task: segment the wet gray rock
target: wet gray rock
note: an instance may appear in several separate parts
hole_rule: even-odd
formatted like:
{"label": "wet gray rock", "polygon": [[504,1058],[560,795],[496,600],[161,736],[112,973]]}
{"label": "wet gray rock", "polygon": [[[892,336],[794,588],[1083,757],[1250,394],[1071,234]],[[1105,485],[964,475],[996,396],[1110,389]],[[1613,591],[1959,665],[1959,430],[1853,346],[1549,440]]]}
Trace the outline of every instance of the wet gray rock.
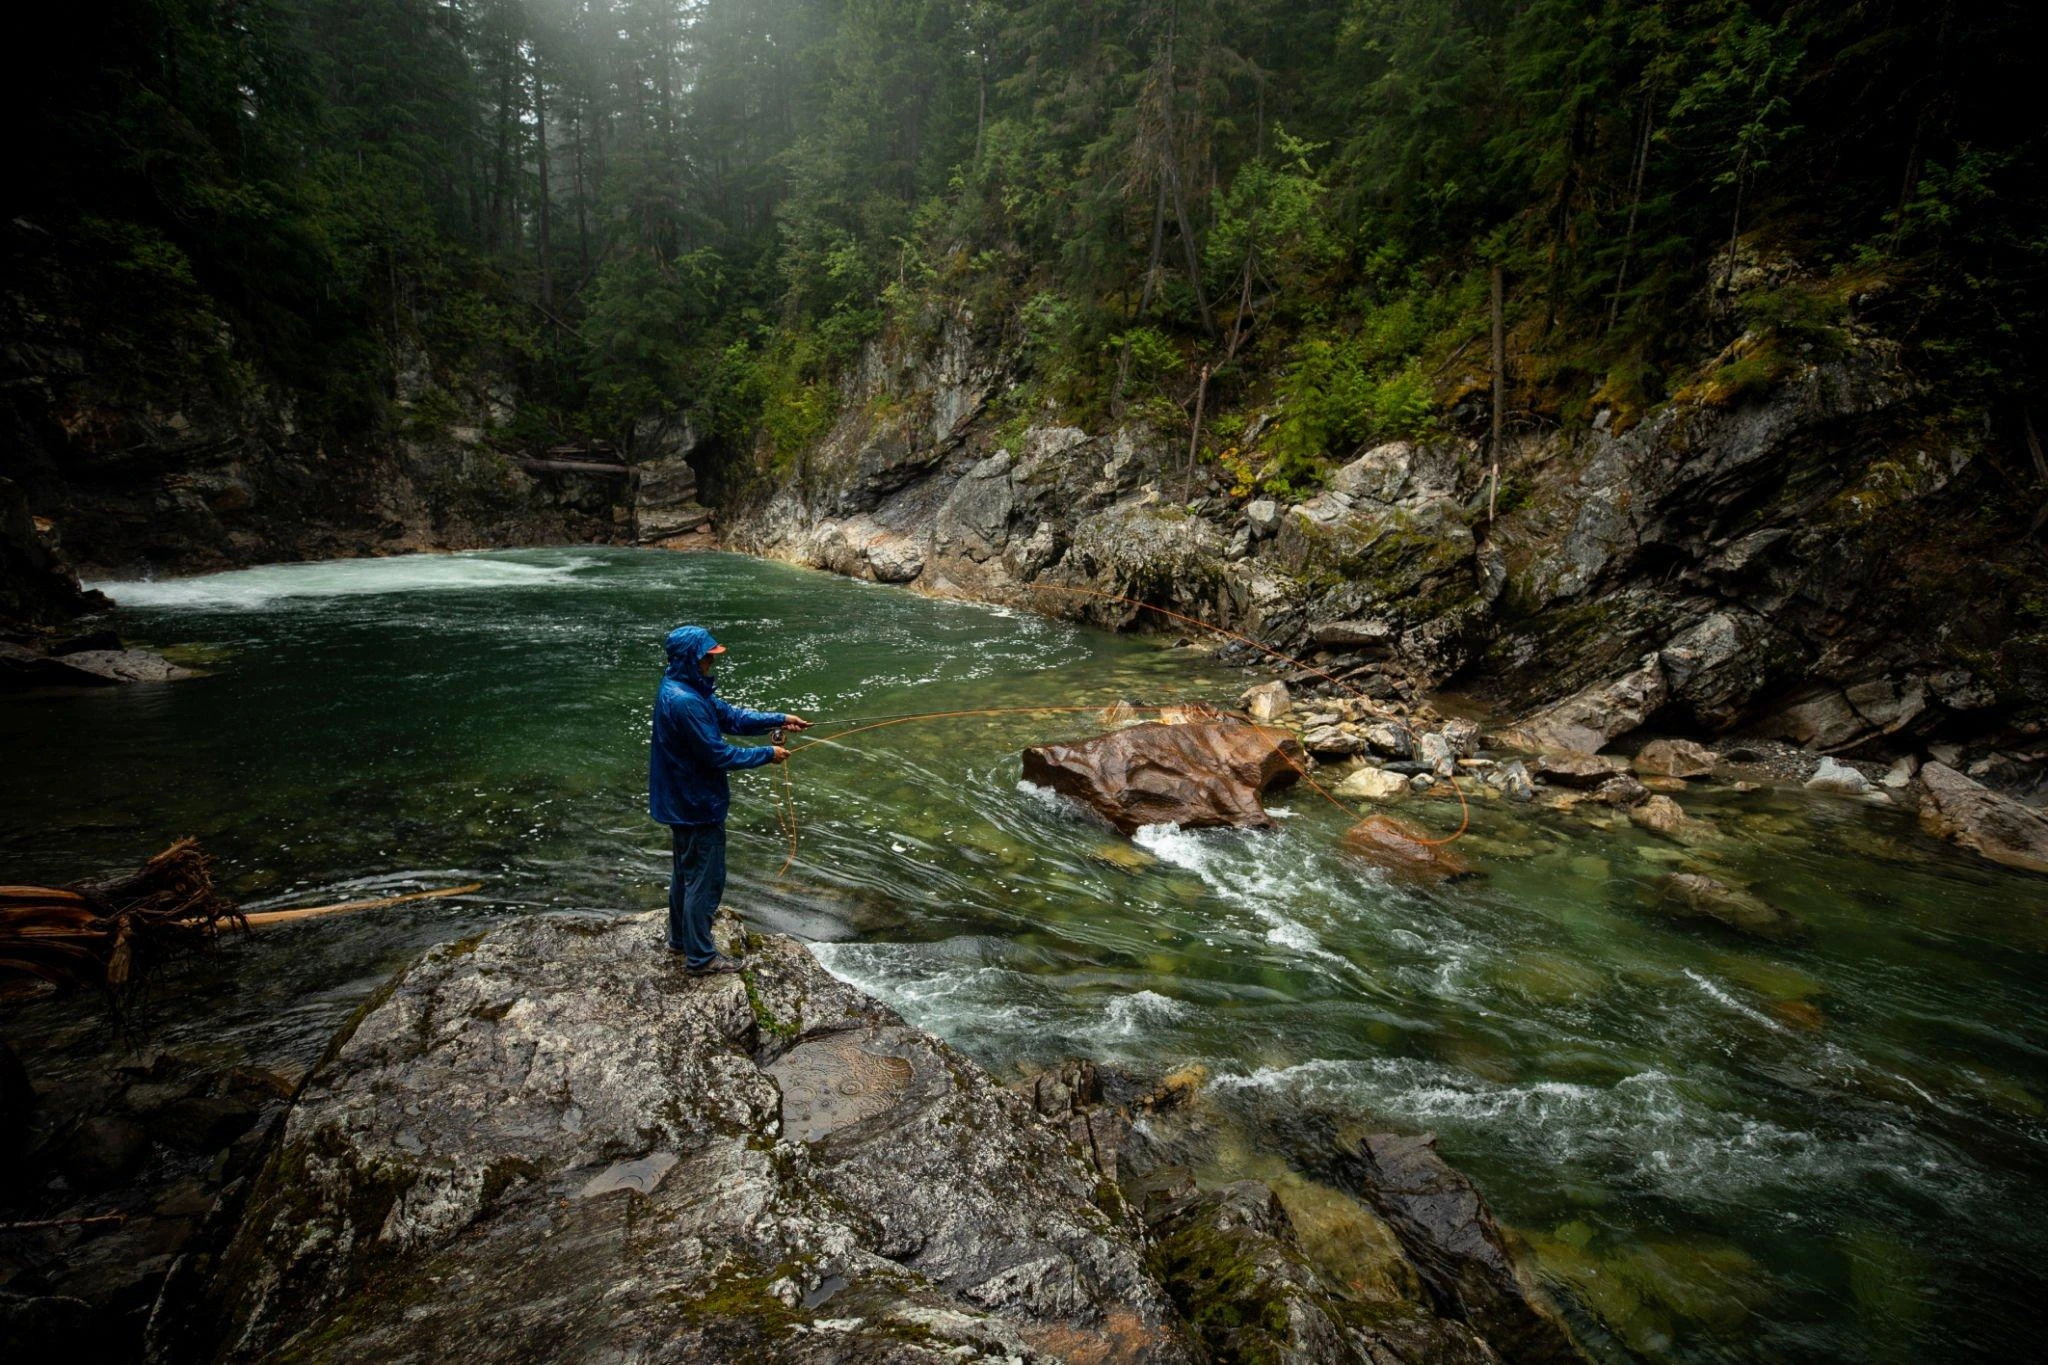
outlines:
{"label": "wet gray rock", "polygon": [[1413,742],[1412,731],[1407,725],[1390,721],[1375,721],[1362,726],[1361,731],[1373,751],[1392,758],[1407,759],[1413,755]]}
{"label": "wet gray rock", "polygon": [[1161,1362],[1189,1360],[1166,1296],[1145,1269],[1136,1228],[1095,1201],[1100,1178],[1059,1131],[963,1057],[826,973],[796,941],[719,929],[726,950],[744,955],[746,975],[692,979],[661,946],[658,917],[538,916],[428,953],[367,1012],[308,1079],[209,1287],[217,1358],[532,1360],[538,1358],[813,1361],[1090,1358]]}
{"label": "wet gray rock", "polygon": [[1253,722],[1263,724],[1276,720],[1289,712],[1292,706],[1292,698],[1285,681],[1274,680],[1248,689],[1239,697],[1239,705]]}
{"label": "wet gray rock", "polygon": [[1346,777],[1333,788],[1333,794],[1341,798],[1379,802],[1392,800],[1406,794],[1409,789],[1408,781],[1398,774],[1380,768],[1364,767]]}
{"label": "wet gray rock", "polygon": [[1384,657],[1400,633],[1393,624],[1385,620],[1376,618],[1364,620],[1348,620],[1327,622],[1311,627],[1310,638],[1315,644],[1329,648],[1364,652],[1367,657]]}
{"label": "wet gray rock", "polygon": [[1534,788],[1526,766],[1519,760],[1511,760],[1493,771],[1488,777],[1489,783],[1497,787],[1507,799],[1519,802],[1527,802],[1534,798]]}
{"label": "wet gray rock", "polygon": [[1442,1311],[1478,1330],[1506,1361],[1578,1363],[1585,1360],[1558,1311],[1527,1269],[1514,1257],[1488,1205],[1471,1181],[1444,1161],[1436,1150],[1434,1136],[1372,1135],[1338,1156],[1335,1166],[1341,1184],[1359,1195],[1389,1224]]}
{"label": "wet gray rock", "polygon": [[644,456],[637,462],[633,496],[634,527],[641,543],[651,543],[707,527],[712,514],[697,502],[698,486],[696,474],[686,457],[696,444],[695,433],[684,423],[662,437],[650,433],[649,450],[643,451],[642,442],[636,439],[636,453]]}
{"label": "wet gray rock", "polygon": [[1188,1188],[1160,1202],[1148,1219],[1153,1240],[1150,1260],[1215,1361],[1279,1361],[1291,1365],[1368,1365],[1396,1361],[1434,1362],[1438,1365],[1490,1365],[1501,1358],[1466,1324],[1437,1318],[1410,1303],[1377,1301],[1334,1285],[1303,1250],[1291,1218],[1272,1187],[1246,1179],[1201,1193]]}
{"label": "wet gray rock", "polygon": [[940,541],[956,545],[970,558],[982,561],[999,552],[1007,542],[1009,523],[1016,499],[1010,473],[1013,462],[1009,454],[1000,450],[975,465],[957,483],[938,513],[934,531]]}
{"label": "wet gray rock", "polygon": [[1631,821],[1639,827],[1667,837],[1678,838],[1685,834],[1690,821],[1677,802],[1665,795],[1651,795],[1629,811]]}
{"label": "wet gray rock", "polygon": [[1865,774],[1830,757],[1823,757],[1814,772],[1803,784],[1808,790],[1854,796],[1868,795],[1872,790],[1872,784]]}
{"label": "wet gray rock", "polygon": [[172,681],[197,676],[193,671],[177,666],[153,653],[137,649],[80,650],[60,655],[47,655],[16,644],[0,641],[0,688],[67,687],[88,687]]}
{"label": "wet gray rock", "polygon": [[1368,747],[1368,741],[1359,731],[1351,727],[1333,723],[1307,728],[1302,735],[1302,744],[1310,753],[1326,757],[1344,757],[1364,752]]}
{"label": "wet gray rock", "polygon": [[1444,777],[1453,774],[1456,769],[1456,750],[1450,740],[1441,732],[1424,732],[1416,741],[1415,756],[1417,760],[1428,765],[1436,777]]}
{"label": "wet gray rock", "polygon": [[1919,819],[1926,829],[2007,866],[2038,872],[2048,872],[2048,812],[1993,791],[1941,762],[1928,762],[1918,771],[1923,793]]}
{"label": "wet gray rock", "polygon": [[1634,672],[1588,687],[1563,701],[1519,721],[1506,735],[1511,747],[1546,753],[1595,754],[1616,737],[1639,727],[1668,700],[1668,687],[1662,668],[1655,656],[1648,656]]}
{"label": "wet gray rock", "polygon": [[1616,775],[1616,768],[1606,760],[1589,754],[1562,753],[1543,755],[1534,761],[1533,770],[1536,777],[1551,785],[1576,789],[1590,790],[1597,789]]}
{"label": "wet gray rock", "polygon": [[79,651],[61,656],[56,662],[77,673],[87,675],[85,680],[109,683],[151,683],[172,681],[196,676],[194,671],[174,664],[152,652],[136,649]]}
{"label": "wet gray rock", "polygon": [[1620,807],[1634,807],[1649,798],[1648,789],[1630,773],[1616,772],[1594,788],[1593,799],[1604,804]]}
{"label": "wet gray rock", "polygon": [[1028,1101],[1033,1110],[1066,1133],[1076,1149],[1104,1181],[1118,1182],[1121,1172],[1120,1154],[1132,1128],[1127,1111],[1104,1103],[1102,1078],[1095,1064],[1084,1059],[1067,1059],[1048,1070],[1021,1081],[1012,1087]]}

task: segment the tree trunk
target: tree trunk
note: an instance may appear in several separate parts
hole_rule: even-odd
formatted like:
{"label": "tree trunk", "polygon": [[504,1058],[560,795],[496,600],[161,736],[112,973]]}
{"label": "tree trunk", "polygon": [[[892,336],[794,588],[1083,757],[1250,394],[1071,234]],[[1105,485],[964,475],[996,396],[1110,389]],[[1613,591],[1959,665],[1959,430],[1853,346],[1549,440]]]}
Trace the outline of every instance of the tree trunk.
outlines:
{"label": "tree trunk", "polygon": [[1177,5],[1170,14],[1166,43],[1164,78],[1161,85],[1161,125],[1163,144],[1162,166],[1165,183],[1169,191],[1193,289],[1205,334],[1213,339],[1214,333],[1213,319],[1200,276],[1199,261],[1179,175],[1177,143],[1174,133],[1174,93],[1176,74],[1174,50],[1178,14]]}
{"label": "tree trunk", "polygon": [[1205,404],[1207,382],[1210,376],[1210,367],[1205,364],[1201,369],[1196,400],[1187,461],[1184,475],[1182,501],[1184,505],[1191,500],[1191,489]]}
{"label": "tree trunk", "polygon": [[584,140],[587,135],[587,100],[575,105],[573,170],[574,195],[580,274],[585,277],[589,275],[590,263],[586,208],[586,180],[584,166]]}
{"label": "tree trunk", "polygon": [[986,47],[984,43],[977,45],[978,52],[977,119],[974,159],[977,172],[982,168],[984,155],[984,142],[988,81],[988,61]]}
{"label": "tree trunk", "polygon": [[1721,287],[1722,294],[1731,294],[1733,277],[1736,266],[1743,193],[1747,176],[1748,153],[1746,147],[1739,158],[1735,180],[1735,201],[1732,215],[1728,254]]}
{"label": "tree trunk", "polygon": [[1165,170],[1191,283],[1205,334],[1213,339],[1215,329],[1212,314],[1201,278],[1195,239],[1187,213],[1179,177],[1175,162],[1176,156],[1170,140],[1166,149]]}
{"label": "tree trunk", "polygon": [[549,164],[550,152],[548,140],[544,80],[536,63],[533,86],[534,104],[536,114],[538,191],[537,218],[539,281],[540,298],[544,307],[553,307],[553,292],[550,253],[550,231],[551,221]]}
{"label": "tree trunk", "polygon": [[1605,329],[1609,334],[1617,325],[1646,178],[1647,162],[1654,127],[1654,85],[1645,93],[1642,132],[1639,140],[1631,184],[1631,199],[1620,262]]}
{"label": "tree trunk", "polygon": [[1488,504],[1488,524],[1493,522],[1498,491],[1501,449],[1503,438],[1505,393],[1504,298],[1503,266],[1495,263],[1490,272],[1492,352],[1492,418],[1489,451],[1491,458]]}
{"label": "tree trunk", "polygon": [[1148,263],[1139,308],[1140,318],[1149,309],[1163,255],[1163,236],[1166,201],[1166,184],[1163,175],[1156,178],[1155,210]]}

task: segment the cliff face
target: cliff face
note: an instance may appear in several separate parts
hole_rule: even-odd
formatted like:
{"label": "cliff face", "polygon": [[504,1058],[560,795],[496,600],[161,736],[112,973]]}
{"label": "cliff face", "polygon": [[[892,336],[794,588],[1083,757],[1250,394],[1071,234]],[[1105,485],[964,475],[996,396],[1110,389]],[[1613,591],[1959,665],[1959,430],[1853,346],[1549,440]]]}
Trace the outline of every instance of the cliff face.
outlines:
{"label": "cliff face", "polygon": [[2037,731],[2048,696],[2048,636],[2029,588],[2048,564],[1999,514],[1990,478],[1966,437],[1933,430],[1892,346],[1865,336],[1840,358],[1798,366],[1762,396],[1721,396],[1709,382],[1622,431],[1603,410],[1583,429],[1527,432],[1508,441],[1493,519],[1483,446],[1461,437],[1380,445],[1339,468],[1326,488],[1296,503],[1230,495],[1205,468],[1187,469],[1187,436],[1130,425],[1084,430],[1052,415],[1002,433],[984,413],[1015,378],[1009,358],[956,323],[925,347],[874,345],[844,386],[838,425],[770,495],[732,512],[729,544],[839,572],[1123,624],[1135,610],[1072,589],[1142,598],[1362,672],[1465,687],[1513,712],[1565,704],[1543,735],[1547,747],[1597,748],[1640,728],[1761,733],[1828,750],[1964,735],[2020,744]]}
{"label": "cliff face", "polygon": [[234,404],[200,391],[175,408],[100,402],[90,376],[59,376],[30,395],[18,395],[8,414],[7,468],[37,514],[56,525],[70,561],[90,572],[199,571],[263,561],[511,544],[613,539],[620,532],[611,480],[529,474],[490,437],[491,427],[510,418],[511,394],[478,395],[429,428],[422,419],[386,439],[343,440],[299,429],[290,400],[268,389]]}

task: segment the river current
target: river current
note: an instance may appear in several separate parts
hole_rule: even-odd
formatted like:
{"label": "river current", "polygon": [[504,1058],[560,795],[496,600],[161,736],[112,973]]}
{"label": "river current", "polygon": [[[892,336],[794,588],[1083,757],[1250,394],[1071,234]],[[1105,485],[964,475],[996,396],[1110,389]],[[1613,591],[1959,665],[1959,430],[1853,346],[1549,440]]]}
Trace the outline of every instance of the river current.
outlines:
{"label": "river current", "polygon": [[[1724,879],[1753,883],[1809,926],[1803,943],[1780,947],[1679,929],[1645,911],[1651,887],[1688,853],[1618,819],[1478,802],[1462,850],[1484,875],[1432,891],[1396,886],[1337,851],[1342,817],[1307,791],[1280,794],[1276,833],[1148,831],[1127,843],[1018,782],[1020,747],[1094,732],[1092,718],[1054,712],[899,724],[810,749],[790,765],[801,842],[786,875],[774,769],[737,777],[728,901],[756,924],[809,938],[827,966],[1001,1073],[1074,1053],[1158,1069],[1199,1064],[1234,1133],[1211,1175],[1283,1173],[1283,1153],[1330,1115],[1379,1128],[1432,1132],[1526,1243],[1590,1346],[1604,1358],[1695,1361],[1984,1359],[2032,1356],[2048,1203],[2048,880],[2005,872],[1925,837],[1900,813],[1791,790],[1688,796],[1687,806],[1732,836],[1706,855]],[[0,1005],[0,1023],[39,1076],[94,1064],[112,1046],[167,1046],[303,1069],[359,1004],[421,947],[536,910],[647,910],[663,902],[667,841],[644,814],[645,742],[665,630],[698,620],[730,647],[720,689],[734,700],[830,720],[973,708],[1232,699],[1248,679],[1200,652],[731,556],[574,549],[278,566],[191,579],[98,584],[120,604],[112,626],[209,673],[176,685],[25,698],[0,708],[0,882],[61,881],[132,866],[179,834],[199,835],[249,909],[315,904],[481,880],[482,892],[265,930],[158,983],[137,1037],[117,1041],[88,1001]],[[1403,816],[1448,831],[1456,806],[1416,801]]]}

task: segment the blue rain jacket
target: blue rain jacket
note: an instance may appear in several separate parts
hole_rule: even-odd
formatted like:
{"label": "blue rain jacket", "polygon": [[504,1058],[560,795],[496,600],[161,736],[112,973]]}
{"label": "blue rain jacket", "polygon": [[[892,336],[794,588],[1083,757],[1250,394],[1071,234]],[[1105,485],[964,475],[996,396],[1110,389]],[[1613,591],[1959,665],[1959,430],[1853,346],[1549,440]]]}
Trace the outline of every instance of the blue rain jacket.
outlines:
{"label": "blue rain jacket", "polygon": [[734,746],[725,742],[723,735],[763,735],[786,723],[786,714],[757,712],[730,705],[715,695],[713,679],[702,674],[698,665],[717,643],[706,629],[686,625],[671,632],[666,640],[667,666],[655,700],[650,751],[649,808],[653,820],[668,825],[714,825],[725,821],[730,801],[727,771],[764,766],[773,754],[769,746]]}

